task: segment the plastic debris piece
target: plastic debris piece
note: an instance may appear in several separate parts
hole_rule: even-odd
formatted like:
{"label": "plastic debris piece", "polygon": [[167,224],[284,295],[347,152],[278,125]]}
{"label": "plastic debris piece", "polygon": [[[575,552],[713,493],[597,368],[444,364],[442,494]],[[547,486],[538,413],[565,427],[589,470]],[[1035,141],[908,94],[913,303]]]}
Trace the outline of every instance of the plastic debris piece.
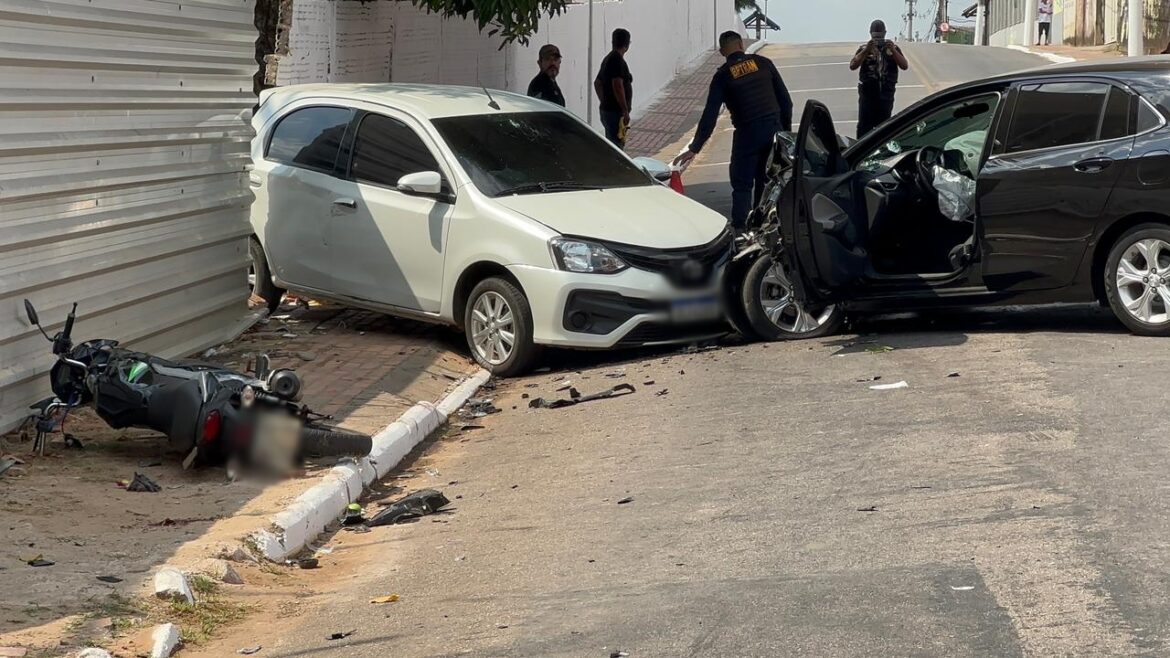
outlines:
{"label": "plastic debris piece", "polygon": [[237,654],[246,655],[252,655],[257,653],[262,650],[262,645],[256,645],[254,646],[241,648],[237,650]]}
{"label": "plastic debris piece", "polygon": [[627,383],[623,383],[600,392],[575,398],[564,399],[560,399],[549,401],[542,398],[536,398],[530,401],[529,408],[557,409],[581,403],[610,398],[633,393],[636,391],[635,387]]}
{"label": "plastic debris piece", "polygon": [[900,381],[892,384],[881,384],[868,387],[872,390],[877,390],[881,391],[888,390],[904,389],[909,387],[908,383],[904,381]]}
{"label": "plastic debris piece", "polygon": [[335,632],[328,636],[327,635],[327,640],[333,641],[338,640],[344,639],[356,633],[356,629],[342,632]]}
{"label": "plastic debris piece", "polygon": [[957,378],[961,376],[962,375],[958,372],[952,372],[947,375],[948,378]]}
{"label": "plastic debris piece", "polygon": [[869,507],[858,508],[857,511],[862,512],[877,512],[878,508],[875,506],[867,506]]}
{"label": "plastic debris piece", "polygon": [[447,506],[450,502],[443,493],[433,489],[424,489],[406,496],[380,511],[366,523],[368,527],[396,524],[403,521],[431,514]]}
{"label": "plastic debris piece", "polygon": [[393,594],[385,596],[373,598],[368,601],[372,604],[384,604],[397,602],[400,600],[400,596],[397,594]]}
{"label": "plastic debris piece", "polygon": [[627,497],[617,501],[617,505],[621,505],[628,504],[634,501],[634,497]]}
{"label": "plastic debris piece", "polygon": [[974,589],[974,586],[951,586],[952,591],[970,591]]}
{"label": "plastic debris piece", "polygon": [[126,487],[126,491],[137,492],[157,492],[161,491],[161,487],[147,476],[136,472],[132,481]]}
{"label": "plastic debris piece", "polygon": [[885,345],[872,345],[874,346],[867,347],[865,351],[872,354],[886,353],[894,351],[896,349],[894,347]]}
{"label": "plastic debris piece", "polygon": [[123,579],[119,577],[110,575],[101,575],[96,577],[99,581],[112,584],[123,582]]}
{"label": "plastic debris piece", "polygon": [[319,559],[315,557],[307,557],[297,560],[297,566],[302,569],[309,570],[319,568]]}

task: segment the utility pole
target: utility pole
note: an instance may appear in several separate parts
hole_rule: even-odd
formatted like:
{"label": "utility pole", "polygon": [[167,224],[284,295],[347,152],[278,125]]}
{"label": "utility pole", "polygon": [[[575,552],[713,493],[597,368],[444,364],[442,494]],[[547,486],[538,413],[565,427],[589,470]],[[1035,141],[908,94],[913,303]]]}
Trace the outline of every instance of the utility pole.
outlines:
{"label": "utility pole", "polygon": [[988,45],[985,38],[986,28],[987,0],[978,0],[977,7],[975,34],[975,45],[980,46],[984,46]]}
{"label": "utility pole", "polygon": [[1131,57],[1139,57],[1145,54],[1144,41],[1144,9],[1142,0],[1129,0],[1128,5],[1128,55]]}
{"label": "utility pole", "polygon": [[587,98],[587,124],[593,126],[593,107],[594,101],[593,96],[594,92],[593,81],[593,62],[594,24],[593,26],[594,14],[594,0],[589,0],[588,4],[587,55],[587,73],[588,79],[586,80]]}
{"label": "utility pole", "polygon": [[946,39],[942,29],[942,25],[949,22],[949,13],[947,4],[947,0],[939,0],[938,7],[938,15],[936,25],[936,33],[938,36],[938,41],[942,42]]}
{"label": "utility pole", "polygon": [[1038,13],[1038,0],[1025,0],[1025,7],[1024,20],[1022,25],[1023,33],[1023,40],[1021,44],[1026,47],[1031,46],[1038,43],[1037,23]]}
{"label": "utility pole", "polygon": [[915,40],[914,26],[915,6],[916,0],[906,0],[907,4],[907,13],[908,29],[907,27],[908,38],[911,42]]}

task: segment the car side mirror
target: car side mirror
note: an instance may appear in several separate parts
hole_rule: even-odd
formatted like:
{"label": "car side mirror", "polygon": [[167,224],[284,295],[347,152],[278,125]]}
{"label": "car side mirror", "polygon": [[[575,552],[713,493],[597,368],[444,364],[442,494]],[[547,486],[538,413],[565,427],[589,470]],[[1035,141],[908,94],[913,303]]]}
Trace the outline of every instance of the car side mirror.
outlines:
{"label": "car side mirror", "polygon": [[398,191],[408,194],[431,196],[438,195],[442,192],[442,177],[438,172],[430,171],[409,174],[400,178],[397,185]]}
{"label": "car side mirror", "polygon": [[634,158],[634,163],[648,175],[659,181],[669,181],[671,176],[671,169],[669,165],[656,159],[647,157]]}
{"label": "car side mirror", "polygon": [[23,301],[26,314],[30,323],[35,326],[39,326],[39,318],[36,310],[31,301],[26,298]]}

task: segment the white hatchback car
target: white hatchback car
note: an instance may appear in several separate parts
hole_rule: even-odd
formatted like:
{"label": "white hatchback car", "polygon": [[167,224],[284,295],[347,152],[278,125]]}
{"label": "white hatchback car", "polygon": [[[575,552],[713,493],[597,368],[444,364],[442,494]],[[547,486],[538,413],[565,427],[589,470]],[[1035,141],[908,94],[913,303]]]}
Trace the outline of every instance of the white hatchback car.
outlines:
{"label": "white hatchback car", "polygon": [[603,348],[682,342],[725,332],[718,291],[733,240],[724,217],[664,186],[573,115],[552,104],[518,95],[472,88],[424,85],[334,85],[293,86],[263,91],[254,124],[252,187],[254,192],[252,261],[254,292],[276,307],[284,289],[386,313],[454,325],[464,330],[473,356],[481,365],[503,376],[520,373],[533,364],[540,346]]}

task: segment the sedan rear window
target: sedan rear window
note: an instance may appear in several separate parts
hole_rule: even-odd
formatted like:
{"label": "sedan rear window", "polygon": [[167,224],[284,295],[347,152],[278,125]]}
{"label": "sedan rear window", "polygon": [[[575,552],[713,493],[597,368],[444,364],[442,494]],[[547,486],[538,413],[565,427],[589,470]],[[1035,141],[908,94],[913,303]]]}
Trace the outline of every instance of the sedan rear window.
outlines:
{"label": "sedan rear window", "polygon": [[1098,140],[1098,131],[1110,86],[1106,84],[1072,82],[1037,85],[1021,88],[1013,116],[1007,144],[1007,152],[1017,152],[1094,142]]}
{"label": "sedan rear window", "polygon": [[587,189],[598,189],[654,185],[648,175],[619,153],[599,135],[577,120],[562,112],[529,112],[438,118],[433,123],[478,189],[489,196]]}

